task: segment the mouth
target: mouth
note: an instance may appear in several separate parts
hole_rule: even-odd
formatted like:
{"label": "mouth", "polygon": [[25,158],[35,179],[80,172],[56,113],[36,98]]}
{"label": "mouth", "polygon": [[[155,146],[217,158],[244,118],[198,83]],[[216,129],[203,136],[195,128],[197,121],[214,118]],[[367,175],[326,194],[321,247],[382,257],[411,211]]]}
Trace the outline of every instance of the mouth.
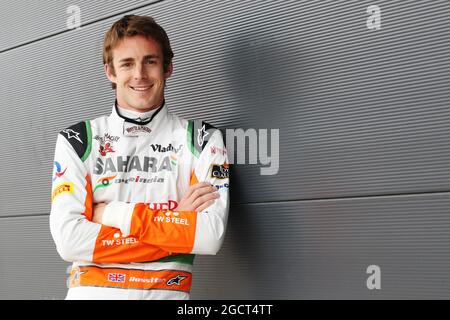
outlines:
{"label": "mouth", "polygon": [[140,93],[148,91],[153,87],[153,85],[150,85],[146,86],[129,86],[131,89],[135,91]]}

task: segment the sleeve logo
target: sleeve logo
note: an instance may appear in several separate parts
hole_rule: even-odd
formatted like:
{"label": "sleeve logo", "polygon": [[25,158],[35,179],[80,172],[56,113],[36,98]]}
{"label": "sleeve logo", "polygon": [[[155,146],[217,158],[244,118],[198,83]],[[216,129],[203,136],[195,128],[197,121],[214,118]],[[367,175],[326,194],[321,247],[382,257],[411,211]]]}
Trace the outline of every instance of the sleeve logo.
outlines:
{"label": "sleeve logo", "polygon": [[182,281],[188,277],[185,276],[177,275],[177,276],[172,278],[167,281],[167,285],[170,286],[174,285],[175,284],[179,286],[181,285],[181,281]]}
{"label": "sleeve logo", "polygon": [[125,282],[126,276],[125,274],[115,273],[108,273],[108,281],[111,282],[116,282],[123,283]]}
{"label": "sleeve logo", "polygon": [[197,130],[198,131],[197,142],[199,146],[203,146],[203,145],[205,141],[206,136],[210,134],[205,130],[206,125],[203,125],[202,128]]}
{"label": "sleeve logo", "polygon": [[73,193],[74,191],[74,186],[72,182],[65,182],[58,184],[54,189],[52,193],[52,203],[56,197],[62,194],[67,193]]}
{"label": "sleeve logo", "polygon": [[66,134],[68,139],[72,139],[73,138],[80,142],[82,145],[83,143],[79,136],[80,134],[80,133],[75,131],[72,129],[66,129],[61,132],[65,134]]}
{"label": "sleeve logo", "polygon": [[62,171],[62,168],[60,163],[56,161],[54,161],[54,165],[56,168],[56,170],[53,177],[52,181],[54,181],[58,178],[62,177],[66,171],[67,167]]}

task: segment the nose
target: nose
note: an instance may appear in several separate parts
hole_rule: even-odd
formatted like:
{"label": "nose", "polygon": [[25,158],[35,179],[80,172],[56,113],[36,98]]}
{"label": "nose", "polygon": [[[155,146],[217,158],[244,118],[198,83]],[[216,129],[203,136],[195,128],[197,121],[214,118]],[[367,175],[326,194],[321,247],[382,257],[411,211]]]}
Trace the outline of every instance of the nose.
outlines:
{"label": "nose", "polygon": [[134,70],[134,76],[135,80],[142,79],[147,79],[147,76],[144,64],[136,64],[136,66]]}

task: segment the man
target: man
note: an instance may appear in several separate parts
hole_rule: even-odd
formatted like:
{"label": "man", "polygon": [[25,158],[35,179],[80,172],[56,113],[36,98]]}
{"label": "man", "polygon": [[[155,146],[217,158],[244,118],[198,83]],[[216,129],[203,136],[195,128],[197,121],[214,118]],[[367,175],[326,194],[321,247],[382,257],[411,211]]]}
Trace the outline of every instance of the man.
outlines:
{"label": "man", "polygon": [[217,254],[224,238],[229,206],[227,157],[220,131],[211,129],[208,124],[184,120],[168,112],[164,96],[165,83],[172,73],[172,52],[166,32],[150,17],[132,15],[124,17],[115,23],[105,35],[103,50],[103,61],[106,74],[116,92],[116,99],[110,115],[76,124],[60,132],[56,143],[50,221],[51,232],[58,252],[65,261],[73,262],[67,299],[188,299],[192,280],[192,266],[194,254]]}

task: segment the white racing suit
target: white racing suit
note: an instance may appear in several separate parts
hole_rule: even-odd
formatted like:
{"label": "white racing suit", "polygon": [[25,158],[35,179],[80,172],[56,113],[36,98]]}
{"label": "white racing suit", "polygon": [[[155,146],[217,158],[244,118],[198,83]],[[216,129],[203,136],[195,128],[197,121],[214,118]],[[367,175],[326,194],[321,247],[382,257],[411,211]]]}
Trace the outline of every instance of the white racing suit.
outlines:
{"label": "white racing suit", "polygon": [[[79,123],[59,132],[55,150],[50,229],[58,252],[65,261],[73,262],[68,285],[67,299],[188,299],[191,286],[194,254],[217,254],[225,236],[229,204],[229,184],[227,156],[221,132],[200,121],[187,121],[169,113],[165,105],[159,108],[147,122],[138,122],[123,117],[118,113],[116,103],[110,115]],[[211,206],[201,212],[189,211],[175,211],[178,203],[191,184],[206,181],[218,188],[220,196]],[[91,222],[94,203],[107,203],[101,224]]]}

